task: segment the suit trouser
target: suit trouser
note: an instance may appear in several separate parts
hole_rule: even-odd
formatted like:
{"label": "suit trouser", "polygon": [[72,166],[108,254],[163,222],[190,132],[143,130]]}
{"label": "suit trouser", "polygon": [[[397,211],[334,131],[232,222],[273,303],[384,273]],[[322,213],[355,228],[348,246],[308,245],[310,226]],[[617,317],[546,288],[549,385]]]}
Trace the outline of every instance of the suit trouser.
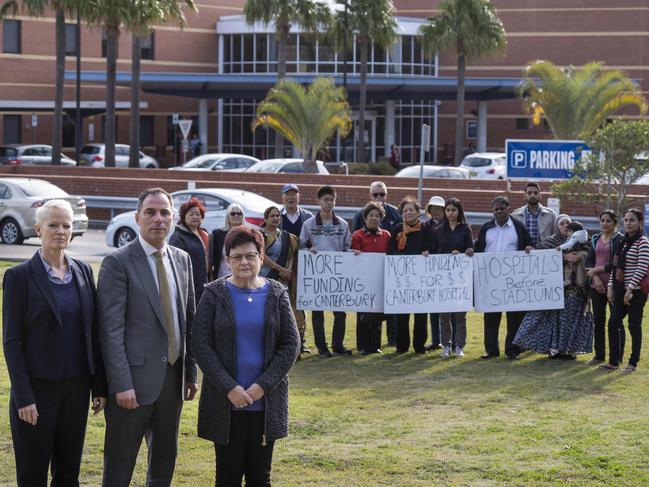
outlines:
{"label": "suit trouser", "polygon": [[149,405],[141,405],[136,409],[128,410],[117,405],[112,394],[105,410],[106,428],[104,452],[104,464],[103,487],[129,487],[142,439],[145,436],[148,448],[148,465],[146,486],[171,486],[177,453],[177,441],[180,415],[182,408],[181,389],[182,385],[182,358],[173,365],[167,365],[165,380],[160,394],[154,403]]}
{"label": "suit trouser", "polygon": [[36,426],[20,420],[13,393],[10,397],[10,422],[16,463],[17,485],[32,487],[48,486],[48,468],[51,462],[52,479],[51,486],[79,486],[78,481],[90,401],[90,376],[56,380],[29,379],[34,393],[38,415]]}
{"label": "suit trouser", "polygon": [[[332,347],[334,351],[338,351],[344,348],[345,327],[346,313],[337,311],[332,313],[334,314],[334,320],[332,338]],[[326,339],[324,327],[324,311],[312,311],[312,320],[315,344],[319,351],[328,349],[328,345]]]}
{"label": "suit trouser", "polygon": [[[489,354],[500,355],[498,334],[502,313],[500,312],[484,313],[484,339],[485,351]],[[513,340],[524,317],[525,312],[506,312],[507,326],[507,332],[505,344],[505,352],[507,356],[516,356],[520,354],[522,350],[518,346],[513,344]]]}
{"label": "suit trouser", "polygon": [[[598,360],[606,360],[606,312],[607,306],[612,313],[612,306],[609,305],[606,293],[602,294],[591,288],[590,293],[594,323],[594,348],[595,354],[594,358]],[[625,345],[625,336],[624,331],[620,334],[618,329],[619,339],[619,349],[617,353],[621,361]]]}
{"label": "suit trouser", "polygon": [[642,326],[643,310],[647,300],[647,295],[638,289],[633,290],[633,297],[629,305],[624,304],[624,300],[625,288],[616,284],[614,290],[615,293],[613,306],[610,318],[608,324],[608,331],[610,351],[610,357],[609,362],[614,365],[619,365],[622,359],[624,338],[625,332],[623,320],[628,314],[628,322],[629,332],[631,336],[631,354],[629,358],[629,364],[636,367],[640,357],[642,338]]}
{"label": "suit trouser", "polygon": [[[412,345],[416,352],[425,352],[425,344],[427,337],[427,321],[428,315],[424,313],[420,314],[414,314],[413,337]],[[410,314],[399,314],[397,317],[397,352],[404,352],[408,351],[410,344],[409,319]]]}
{"label": "suit trouser", "polygon": [[270,479],[274,441],[269,441],[265,446],[261,445],[264,432],[264,411],[231,411],[229,444],[225,445],[215,444],[216,466],[216,479],[215,486],[220,487],[240,487],[242,479],[245,475],[246,486],[271,486]]}

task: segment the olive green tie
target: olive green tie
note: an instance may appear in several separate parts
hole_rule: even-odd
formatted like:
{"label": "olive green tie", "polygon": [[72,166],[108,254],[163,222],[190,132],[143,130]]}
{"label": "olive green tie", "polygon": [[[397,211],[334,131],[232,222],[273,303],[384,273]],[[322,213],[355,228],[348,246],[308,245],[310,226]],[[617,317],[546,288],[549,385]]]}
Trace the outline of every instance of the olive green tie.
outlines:
{"label": "olive green tie", "polygon": [[172,306],[170,288],[163,260],[163,255],[162,251],[157,251],[153,254],[156,260],[156,266],[161,303],[165,322],[165,326],[168,337],[168,363],[173,365],[178,358],[178,349],[174,323]]}

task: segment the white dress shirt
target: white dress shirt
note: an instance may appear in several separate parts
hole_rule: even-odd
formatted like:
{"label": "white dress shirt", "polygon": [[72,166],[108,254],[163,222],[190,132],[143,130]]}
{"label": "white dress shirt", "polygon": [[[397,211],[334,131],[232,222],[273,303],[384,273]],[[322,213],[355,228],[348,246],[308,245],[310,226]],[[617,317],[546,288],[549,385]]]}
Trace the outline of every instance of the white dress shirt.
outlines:
{"label": "white dress shirt", "polygon": [[507,222],[501,226],[496,222],[495,226],[487,230],[486,235],[486,241],[485,252],[495,252],[514,251],[518,250],[518,235],[511,217],[508,217]]}
{"label": "white dress shirt", "polygon": [[153,254],[159,250],[163,252],[163,264],[166,272],[171,294],[171,300],[174,322],[174,327],[176,338],[176,342],[178,345],[178,356],[182,358],[183,344],[180,335],[180,328],[178,312],[178,289],[168,252],[166,241],[162,249],[157,249],[144,240],[141,236],[138,236],[139,241],[147,257],[147,260],[153,276],[159,295],[159,285],[157,273],[156,258]]}

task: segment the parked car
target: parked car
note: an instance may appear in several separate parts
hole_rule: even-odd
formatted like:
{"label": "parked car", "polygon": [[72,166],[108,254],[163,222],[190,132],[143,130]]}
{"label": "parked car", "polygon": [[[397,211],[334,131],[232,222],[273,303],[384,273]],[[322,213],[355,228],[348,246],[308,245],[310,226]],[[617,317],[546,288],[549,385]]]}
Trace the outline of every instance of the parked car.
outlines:
{"label": "parked car", "polygon": [[[82,147],[81,151],[79,165],[98,167],[104,167],[105,163],[105,144],[87,144]],[[124,144],[115,144],[115,167],[128,167],[129,163],[129,146]],[[140,168],[159,168],[159,163],[153,158],[140,151]]]}
{"label": "parked car", "polygon": [[[201,188],[192,190],[183,190],[172,193],[173,205],[177,212],[180,206],[191,198],[196,197],[206,206],[207,210],[203,226],[209,232],[224,225],[227,207],[232,203],[238,203],[244,209],[244,224],[255,227],[260,227],[263,222],[263,212],[270,206],[278,206],[275,202],[255,193],[243,190],[214,188]],[[139,228],[135,221],[135,210],[115,216],[108,224],[105,235],[107,245],[120,248],[130,242],[138,236]],[[169,236],[174,232],[170,231]]]}
{"label": "parked car", "polygon": [[467,169],[471,178],[484,179],[506,179],[506,153],[492,153],[486,152],[484,153],[475,153],[467,155],[463,160],[460,167]]}
{"label": "parked car", "polygon": [[[423,176],[426,178],[446,178],[469,179],[469,171],[460,167],[444,166],[424,164],[424,172]],[[396,173],[394,177],[414,177],[418,178],[420,173],[420,164],[416,164],[405,168]]]}
{"label": "parked car", "polygon": [[[271,173],[304,173],[303,165],[303,159],[292,158],[290,159],[269,159],[261,161],[247,169],[246,172]],[[322,161],[318,160],[316,161],[317,169],[317,174],[330,174]]]}
{"label": "parked car", "polygon": [[[6,145],[0,145],[0,164],[5,165],[51,165],[52,161],[52,146],[43,144],[10,144]],[[61,165],[67,167],[76,166],[77,162],[62,153],[60,161]]]}
{"label": "parked car", "polygon": [[237,154],[215,153],[217,154],[207,154],[196,157],[187,162],[181,166],[175,167],[171,167],[170,170],[177,170],[210,171],[208,170],[231,172],[242,172],[261,160],[250,156]]}
{"label": "parked car", "polygon": [[5,244],[21,244],[25,238],[35,237],[36,233],[34,227],[36,210],[49,200],[56,199],[62,199],[70,202],[74,214],[73,221],[72,236],[81,236],[88,229],[88,218],[86,214],[86,204],[83,198],[72,196],[55,185],[40,179],[18,178],[0,178],[0,237]]}

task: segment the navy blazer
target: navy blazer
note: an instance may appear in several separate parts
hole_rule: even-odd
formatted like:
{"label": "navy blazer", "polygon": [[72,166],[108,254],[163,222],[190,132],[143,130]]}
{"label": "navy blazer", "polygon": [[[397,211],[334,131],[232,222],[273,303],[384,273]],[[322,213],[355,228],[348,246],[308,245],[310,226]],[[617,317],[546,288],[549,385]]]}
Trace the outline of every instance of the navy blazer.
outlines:
{"label": "navy blazer", "polygon": [[[65,345],[60,343],[62,336],[62,325],[54,295],[44,266],[37,252],[31,259],[6,270],[3,281],[3,340],[4,352],[11,383],[11,390],[18,408],[35,403],[35,398],[31,385],[31,378],[55,380],[64,378],[64,363]],[[107,397],[107,386],[98,341],[96,315],[96,290],[92,271],[89,265],[68,257],[71,269],[79,294],[85,338],[86,352],[89,370],[92,375],[92,397]]]}

